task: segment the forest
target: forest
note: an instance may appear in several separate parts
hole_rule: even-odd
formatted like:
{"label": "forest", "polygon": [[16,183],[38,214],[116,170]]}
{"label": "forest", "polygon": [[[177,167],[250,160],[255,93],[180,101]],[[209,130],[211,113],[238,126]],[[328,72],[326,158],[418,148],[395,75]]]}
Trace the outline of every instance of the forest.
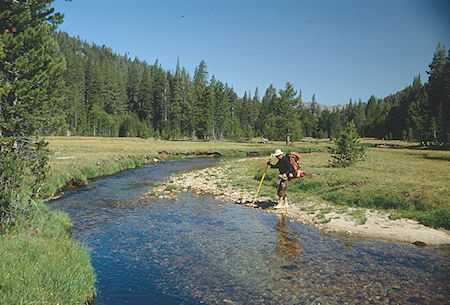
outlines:
{"label": "forest", "polygon": [[371,96],[368,101],[350,101],[342,106],[329,107],[320,105],[313,94],[311,101],[305,102],[300,90],[295,89],[291,83],[287,82],[285,88],[278,89],[270,85],[261,97],[258,88],[239,97],[230,85],[209,75],[205,61],[201,61],[192,76],[178,61],[175,71],[165,71],[156,60],[153,64],[115,54],[110,48],[84,42],[79,38],[70,37],[66,32],[55,33],[60,50],[64,55],[66,62],[64,97],[59,108],[64,118],[50,133],[56,132],[63,135],[141,137],[153,137],[165,139],[180,139],[221,140],[225,139],[242,140],[263,136],[271,140],[284,140],[288,135],[294,141],[306,136],[318,138],[335,138],[347,123],[353,120],[360,136],[411,141],[420,141],[423,145],[448,143],[449,101],[449,55],[444,46],[438,45],[428,71],[429,81],[424,84],[419,76],[415,77],[411,85],[400,91],[383,98]]}

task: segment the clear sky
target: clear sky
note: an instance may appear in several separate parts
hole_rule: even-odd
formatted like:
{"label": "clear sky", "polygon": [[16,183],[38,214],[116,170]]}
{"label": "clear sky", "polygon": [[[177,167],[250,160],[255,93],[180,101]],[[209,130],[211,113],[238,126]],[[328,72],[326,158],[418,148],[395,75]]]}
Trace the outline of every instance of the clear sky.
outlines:
{"label": "clear sky", "polygon": [[371,94],[381,98],[404,88],[412,83],[414,76],[420,74],[423,81],[428,79],[426,72],[439,42],[450,48],[450,0],[238,0],[74,0],[70,2],[56,0],[53,5],[56,10],[65,14],[65,20],[59,29],[88,42],[108,46],[116,53],[138,58],[152,64],[158,59],[164,70],[175,70],[177,59],[192,75],[195,68],[204,58],[210,75],[233,87],[239,96],[258,87],[260,98],[271,83],[278,89],[283,89],[287,81],[291,82],[297,90],[301,90],[303,102],[310,101],[314,93],[319,103],[327,105],[346,104],[350,99],[367,101]]}

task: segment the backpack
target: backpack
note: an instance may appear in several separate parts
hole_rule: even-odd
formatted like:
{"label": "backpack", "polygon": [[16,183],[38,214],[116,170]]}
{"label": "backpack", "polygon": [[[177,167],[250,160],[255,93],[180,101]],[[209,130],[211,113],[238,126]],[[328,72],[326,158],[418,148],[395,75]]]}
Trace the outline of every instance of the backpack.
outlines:
{"label": "backpack", "polygon": [[306,174],[305,172],[300,170],[300,159],[301,157],[299,153],[295,152],[289,152],[287,155],[292,168],[291,174],[292,172],[292,178],[303,178]]}

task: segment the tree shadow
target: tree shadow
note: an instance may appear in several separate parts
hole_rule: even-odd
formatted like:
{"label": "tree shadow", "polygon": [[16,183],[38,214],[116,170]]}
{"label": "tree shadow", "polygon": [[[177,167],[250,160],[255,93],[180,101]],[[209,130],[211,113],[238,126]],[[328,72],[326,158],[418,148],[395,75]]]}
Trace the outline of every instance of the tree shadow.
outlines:
{"label": "tree shadow", "polygon": [[446,161],[450,161],[450,156],[434,156],[424,155],[423,158],[431,160],[437,160]]}
{"label": "tree shadow", "polygon": [[365,143],[362,145],[368,145],[368,148],[378,148],[399,149],[409,149],[413,150],[432,151],[446,151],[450,150],[450,144],[438,145],[429,144],[431,145],[413,144],[403,144],[381,143]]}

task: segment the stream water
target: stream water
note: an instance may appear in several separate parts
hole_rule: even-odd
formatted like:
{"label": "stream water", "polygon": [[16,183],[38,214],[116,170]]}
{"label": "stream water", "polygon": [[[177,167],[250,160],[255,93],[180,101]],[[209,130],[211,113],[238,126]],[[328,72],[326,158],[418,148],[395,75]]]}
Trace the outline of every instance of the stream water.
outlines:
{"label": "stream water", "polygon": [[448,248],[419,248],[411,245],[356,238],[337,234],[326,234],[316,229],[279,216],[216,200],[211,196],[194,197],[189,193],[180,194],[178,201],[163,199],[137,204],[133,203],[141,194],[151,189],[155,182],[164,180],[173,172],[209,166],[217,162],[211,159],[190,159],[148,165],[94,181],[84,188],[65,191],[64,197],[51,203],[51,207],[68,212],[74,223],[72,235],[88,246],[97,277],[97,304],[303,304],[448,304],[450,287]]}

